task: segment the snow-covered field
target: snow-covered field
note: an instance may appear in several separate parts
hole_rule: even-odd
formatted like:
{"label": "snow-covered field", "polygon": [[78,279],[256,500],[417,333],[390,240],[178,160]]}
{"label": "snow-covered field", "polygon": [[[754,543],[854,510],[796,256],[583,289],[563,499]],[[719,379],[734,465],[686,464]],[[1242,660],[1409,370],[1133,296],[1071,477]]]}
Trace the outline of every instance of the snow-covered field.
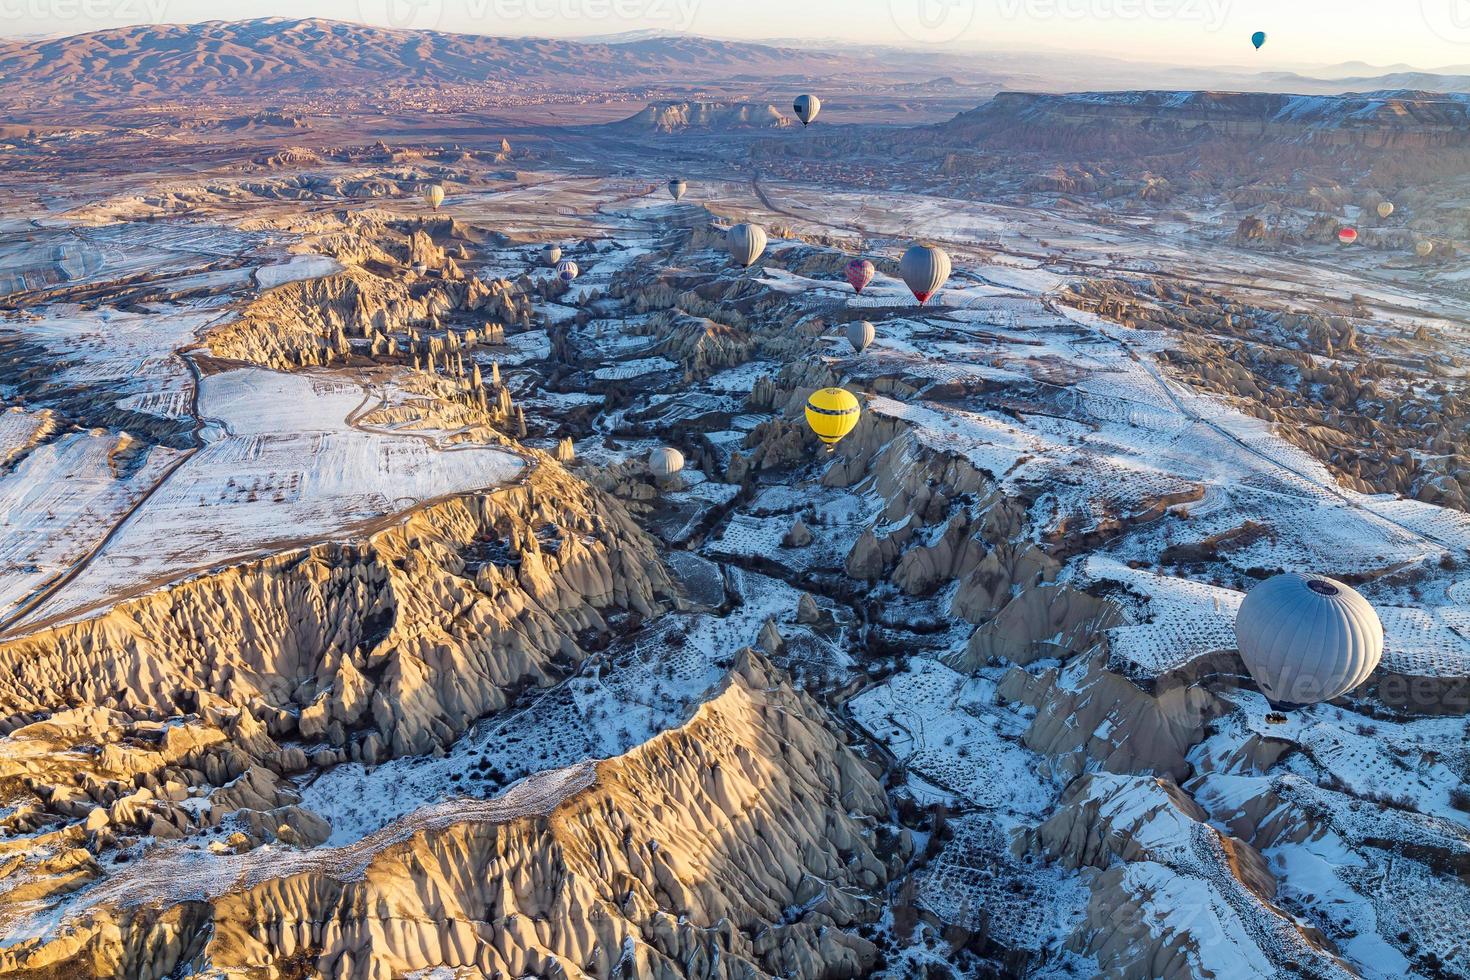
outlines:
{"label": "snow-covered field", "polygon": [[33,622],[100,605],[144,587],[155,587],[193,572],[334,537],[355,534],[423,502],[462,492],[495,487],[514,479],[523,464],[505,449],[462,442],[441,450],[429,437],[356,430],[348,421],[353,412],[374,402],[369,387],[335,374],[287,374],[252,368],[207,377],[200,394],[200,414],[221,426],[215,438],[185,462],[125,523],[76,578],[32,615]]}

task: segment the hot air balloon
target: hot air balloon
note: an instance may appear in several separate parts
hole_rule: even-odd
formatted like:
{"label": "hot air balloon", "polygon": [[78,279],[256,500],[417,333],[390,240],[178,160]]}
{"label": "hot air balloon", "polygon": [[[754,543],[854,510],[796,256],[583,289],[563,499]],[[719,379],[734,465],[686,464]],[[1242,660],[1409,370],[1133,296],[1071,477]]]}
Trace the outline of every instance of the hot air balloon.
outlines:
{"label": "hot air balloon", "polygon": [[423,199],[433,210],[437,211],[445,198],[445,190],[442,185],[436,184],[428,184],[423,191]]}
{"label": "hot air balloon", "polygon": [[1255,49],[1259,50],[1264,44],[1266,40],[1266,33],[1262,31],[1255,31],[1251,37],[1251,41]]}
{"label": "hot air balloon", "polygon": [[1338,239],[1341,244],[1346,245],[1352,245],[1358,240],[1358,233],[1356,229],[1351,227],[1344,227],[1338,233]]}
{"label": "hot air balloon", "polygon": [[859,403],[853,394],[842,388],[823,388],[816,391],[809,397],[805,410],[806,419],[810,427],[827,447],[829,453],[833,451],[836,444],[856,427],[861,413]]}
{"label": "hot air balloon", "polygon": [[876,268],[871,261],[864,259],[854,259],[845,266],[845,275],[857,294],[861,294],[864,287],[869,284],[876,274]]}
{"label": "hot air balloon", "polygon": [[1434,248],[1433,242],[1427,240],[1423,240],[1416,243],[1415,250],[1417,256],[1421,258],[1426,258],[1433,252]]}
{"label": "hot air balloon", "polygon": [[874,341],[876,334],[876,329],[871,322],[865,320],[851,321],[847,326],[846,336],[855,353],[861,353]]}
{"label": "hot air balloon", "polygon": [[937,292],[949,276],[951,269],[950,259],[942,249],[928,244],[916,243],[908,248],[902,257],[900,267],[902,277],[921,305]]}
{"label": "hot air balloon", "polygon": [[547,244],[541,249],[540,256],[544,264],[554,267],[559,262],[562,253],[558,245],[552,244]]}
{"label": "hot air balloon", "polygon": [[423,262],[417,262],[412,267],[414,272],[418,275],[422,276],[426,274],[428,270],[428,264]]}
{"label": "hot air balloon", "polygon": [[818,97],[808,94],[802,94],[795,98],[793,104],[793,110],[804,126],[809,125],[816,118],[820,111],[822,105]]}
{"label": "hot air balloon", "polygon": [[568,259],[560,261],[556,267],[556,274],[563,282],[570,283],[578,276],[580,271],[576,262]]}
{"label": "hot air balloon", "polygon": [[1383,201],[1377,205],[1376,211],[1380,219],[1387,219],[1395,212],[1395,205],[1391,202],[1387,201]]}
{"label": "hot air balloon", "polygon": [[761,226],[750,223],[741,223],[733,226],[726,232],[726,247],[732,259],[743,267],[748,267],[762,254],[767,242],[767,235]]}
{"label": "hot air balloon", "polygon": [[687,184],[683,179],[677,178],[669,180],[667,187],[674,201],[680,200],[687,190]]}
{"label": "hot air balloon", "polygon": [[1322,576],[1287,573],[1270,578],[1253,588],[1241,604],[1235,626],[1238,648],[1248,670],[1267,698],[1279,704],[1310,704],[1335,698],[1361,685],[1379,664],[1383,650],[1383,627],[1373,607],[1356,591],[1343,583]]}
{"label": "hot air balloon", "polygon": [[682,471],[685,465],[685,458],[679,450],[669,447],[663,447],[651,452],[649,459],[649,470],[657,476],[667,478],[675,475]]}

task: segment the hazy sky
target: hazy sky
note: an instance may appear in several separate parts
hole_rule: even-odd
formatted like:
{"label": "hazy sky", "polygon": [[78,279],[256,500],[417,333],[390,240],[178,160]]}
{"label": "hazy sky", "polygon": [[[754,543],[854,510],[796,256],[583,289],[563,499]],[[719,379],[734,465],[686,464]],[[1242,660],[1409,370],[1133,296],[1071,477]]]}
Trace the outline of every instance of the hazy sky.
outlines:
{"label": "hazy sky", "polygon": [[[497,34],[560,36],[594,35],[653,28],[728,37],[840,39],[912,45],[944,43],[991,49],[1043,47],[1109,51],[1125,58],[1195,65],[1242,64],[1266,68],[1360,60],[1380,65],[1401,62],[1423,67],[1470,63],[1470,0],[259,0],[222,4],[215,0],[0,0],[0,35],[65,34],[125,24],[268,16],[319,16],[383,24]],[[1257,29],[1269,33],[1265,49],[1253,51],[1248,36]]]}

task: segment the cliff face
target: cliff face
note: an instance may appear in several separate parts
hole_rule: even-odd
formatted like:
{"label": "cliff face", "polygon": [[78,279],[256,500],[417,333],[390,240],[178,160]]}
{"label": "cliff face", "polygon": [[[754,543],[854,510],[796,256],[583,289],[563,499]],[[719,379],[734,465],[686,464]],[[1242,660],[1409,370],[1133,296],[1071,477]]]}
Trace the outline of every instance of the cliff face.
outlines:
{"label": "cliff face", "polygon": [[494,800],[461,799],[419,812],[347,848],[200,858],[176,851],[83,897],[87,909],[52,941],[22,941],[0,952],[0,969],[37,977],[164,977],[201,953],[216,971],[372,979],[439,967],[476,968],[483,974],[670,977],[854,977],[866,975],[876,959],[873,945],[847,931],[880,915],[876,894],[891,873],[872,832],[888,807],[876,778],[825,725],[823,711],[757,655],[745,652],[723,685],[686,722],[619,758],[535,776]]}
{"label": "cliff face", "polygon": [[1233,140],[1265,144],[1310,143],[1317,147],[1407,150],[1470,147],[1470,97],[1416,92],[1393,92],[1335,96],[1296,96],[1265,93],[1143,92],[1054,95],[1002,92],[984,105],[938,128],[945,136],[969,140],[1000,139],[1028,144],[1038,149],[1130,147],[1141,153],[1169,146]]}

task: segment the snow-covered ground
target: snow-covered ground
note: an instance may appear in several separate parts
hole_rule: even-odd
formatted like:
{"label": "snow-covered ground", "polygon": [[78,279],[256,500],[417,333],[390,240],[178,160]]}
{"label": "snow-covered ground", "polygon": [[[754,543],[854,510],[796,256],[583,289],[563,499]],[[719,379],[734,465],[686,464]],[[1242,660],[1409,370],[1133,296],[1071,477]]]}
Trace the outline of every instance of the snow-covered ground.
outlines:
{"label": "snow-covered ground", "polygon": [[355,534],[423,502],[458,493],[498,486],[515,478],[523,463],[503,448],[463,442],[442,449],[426,436],[362,431],[351,426],[349,416],[375,402],[369,386],[329,372],[292,374],[249,368],[207,377],[201,388],[200,414],[215,423],[214,438],[176,470],[131,516],[73,580],[32,615],[31,622],[96,607],[143,588],[161,585],[193,572],[334,537]]}

